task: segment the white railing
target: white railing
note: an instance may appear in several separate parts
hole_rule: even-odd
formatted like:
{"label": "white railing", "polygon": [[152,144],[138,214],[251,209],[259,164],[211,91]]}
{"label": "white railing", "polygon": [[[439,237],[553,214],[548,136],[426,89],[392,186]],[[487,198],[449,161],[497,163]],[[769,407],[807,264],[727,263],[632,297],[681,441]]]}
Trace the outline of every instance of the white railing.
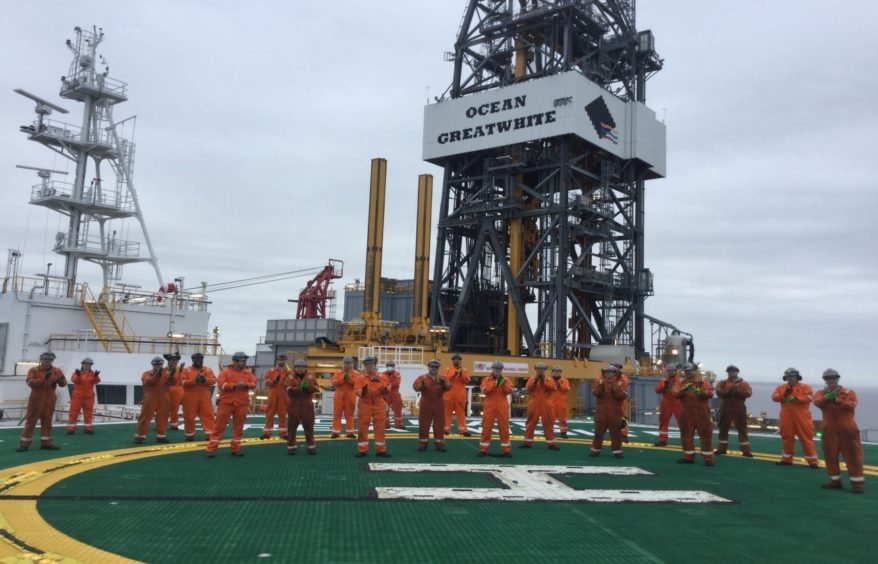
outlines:
{"label": "white railing", "polygon": [[115,95],[121,97],[127,97],[127,83],[102,75],[95,75],[94,71],[86,69],[70,75],[64,78],[63,85],[61,93],[77,89],[82,86],[101,90]]}
{"label": "white railing", "polygon": [[[213,336],[204,336],[196,335],[176,338],[162,337],[142,337],[126,338],[124,342],[130,347],[132,353],[147,354],[162,354],[172,350],[178,351],[183,355],[190,355],[196,352],[201,352],[208,356],[219,355],[222,351],[221,346]],[[92,330],[69,333],[52,333],[47,340],[47,347],[53,351],[100,352],[104,350],[103,343]],[[122,343],[122,339],[105,339],[108,341]]]}
{"label": "white railing", "polygon": [[[3,279],[0,285],[0,293],[24,294],[57,297],[67,297],[69,284],[66,279],[55,277],[41,277],[37,278],[16,276]],[[74,295],[78,295],[81,290],[81,286],[77,284],[75,288]]]}
{"label": "white railing", "polygon": [[82,127],[55,120],[43,119],[41,124],[39,120],[34,121],[33,125],[27,128],[31,135],[50,136],[69,143],[75,143],[99,145],[111,148],[115,146],[112,136],[105,129],[101,128],[96,131],[92,131],[87,139],[83,134]]}
{"label": "white railing", "polygon": [[358,350],[358,357],[361,363],[366,356],[372,356],[376,358],[378,365],[386,364],[387,361],[393,361],[398,365],[422,365],[425,363],[424,358],[424,349],[421,347],[397,346],[361,346]]}
{"label": "white railing", "polygon": [[[121,193],[115,189],[110,189],[87,187],[80,198],[75,201],[88,204],[111,207],[125,211],[134,211],[133,201],[128,192]],[[31,198],[32,202],[47,198],[55,197],[68,198],[74,201],[74,184],[61,181],[50,181],[46,185],[38,184],[32,186]]]}
{"label": "white railing", "polygon": [[[114,308],[128,304],[168,308],[172,303],[175,310],[187,311],[206,311],[210,302],[205,294],[190,292],[179,292],[174,299],[169,295],[164,295],[157,292],[147,292],[122,286],[102,293],[100,299],[112,301]],[[48,276],[48,288],[46,277],[27,277],[17,276],[0,279],[0,293],[27,294],[42,295],[54,297],[68,297],[68,280],[61,278]],[[72,293],[72,297],[80,297],[82,290],[82,284],[76,284]]]}
{"label": "white railing", "polygon": [[135,258],[139,257],[139,242],[132,241],[116,240],[104,241],[98,236],[85,236],[79,238],[79,240],[71,242],[67,237],[58,242],[55,248],[55,252],[65,253],[76,252],[100,255],[110,257],[131,258]]}

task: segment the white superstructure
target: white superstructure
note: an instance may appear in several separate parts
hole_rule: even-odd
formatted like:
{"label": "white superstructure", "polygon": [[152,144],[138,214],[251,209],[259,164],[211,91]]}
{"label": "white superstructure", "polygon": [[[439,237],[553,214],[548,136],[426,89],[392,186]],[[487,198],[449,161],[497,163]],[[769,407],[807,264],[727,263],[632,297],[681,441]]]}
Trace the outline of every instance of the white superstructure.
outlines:
{"label": "white superstructure", "polygon": [[[220,353],[216,331],[210,332],[209,302],[203,290],[195,292],[182,289],[182,278],[168,284],[162,277],[139,204],[133,178],[135,144],[124,135],[127,124],[133,125],[133,117],[116,123],[112,109],[127,99],[127,84],[109,77],[109,68],[97,49],[105,34],[98,27],[89,31],[76,27],[76,38],[66,42],[74,56],[68,72],[61,79],[60,97],[82,104],[82,116],[77,125],[48,118],[54,113],[67,114],[66,108],[19,88],[15,92],[36,102],[34,123],[19,128],[26,136],[65,158],[76,168],[69,180],[66,172],[33,166],[19,166],[36,172],[40,182],[30,189],[30,203],[56,212],[68,218],[66,231],[56,233],[54,251],[64,258],[64,276],[21,275],[21,251],[9,250],[6,272],[0,284],[0,407],[10,419],[29,393],[23,377],[45,349],[57,353],[56,365],[69,376],[85,356],[91,357],[102,381],[98,389],[98,404],[133,405],[139,401],[140,374],[150,368],[151,357],[178,350],[186,363],[195,350],[206,354],[205,364],[216,369]],[[135,262],[150,262],[158,281],[156,292],[148,292],[121,282],[122,267]],[[101,267],[102,286],[90,287],[78,277],[78,266],[84,261]],[[137,219],[148,253],[141,255],[140,242],[123,240],[118,235],[129,231],[123,223],[127,218]],[[64,409],[67,393],[59,392],[59,409]]]}

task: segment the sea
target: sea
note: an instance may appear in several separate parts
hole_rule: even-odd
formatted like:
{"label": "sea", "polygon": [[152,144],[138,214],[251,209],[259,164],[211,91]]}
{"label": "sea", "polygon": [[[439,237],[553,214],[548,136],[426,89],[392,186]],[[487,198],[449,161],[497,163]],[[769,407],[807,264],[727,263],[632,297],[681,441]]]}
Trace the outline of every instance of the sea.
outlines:
{"label": "sea", "polygon": [[[860,430],[874,430],[878,433],[878,387],[870,386],[850,386],[857,395],[858,403],[855,413],[855,419]],[[774,390],[782,382],[750,382],[753,392],[752,396],[747,401],[748,412],[752,415],[760,415],[764,413],[767,418],[778,419],[780,404],[772,401],[771,396]],[[812,418],[816,420],[822,419],[821,411],[812,404],[811,408]],[[807,382],[816,392],[822,388],[822,384],[813,384]]]}

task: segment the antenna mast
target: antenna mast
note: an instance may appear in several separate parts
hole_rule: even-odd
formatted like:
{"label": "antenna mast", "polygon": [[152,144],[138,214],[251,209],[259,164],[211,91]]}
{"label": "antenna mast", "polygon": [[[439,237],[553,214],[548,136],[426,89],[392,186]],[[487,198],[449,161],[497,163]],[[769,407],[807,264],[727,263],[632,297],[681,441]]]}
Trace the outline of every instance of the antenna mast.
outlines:
{"label": "antenna mast", "polygon": [[[65,43],[74,55],[68,73],[61,78],[60,97],[83,103],[82,121],[80,126],[48,119],[52,112],[67,113],[65,109],[21,89],[14,91],[37,102],[35,110],[37,117],[33,124],[19,128],[32,140],[40,143],[76,164],[72,183],[52,180],[50,175],[58,171],[28,167],[37,170],[42,183],[33,186],[30,203],[48,208],[67,216],[69,220],[67,231],[57,233],[54,251],[65,257],[64,277],[67,282],[67,295],[73,296],[80,260],[92,262],[102,267],[104,288],[108,290],[121,276],[122,266],[133,262],[148,261],[153,265],[160,286],[163,281],[133,185],[135,143],[118,135],[112,112],[114,106],[127,100],[127,84],[109,77],[109,67],[105,59],[96,52],[104,37],[102,29],[95,27],[90,31],[75,27],[76,39]],[[121,226],[110,222],[136,216],[140,224],[149,252],[149,257],[140,257],[139,242],[121,240]],[[105,160],[115,174],[115,183],[104,182],[101,167]],[[98,60],[104,69],[100,72],[96,67]]]}

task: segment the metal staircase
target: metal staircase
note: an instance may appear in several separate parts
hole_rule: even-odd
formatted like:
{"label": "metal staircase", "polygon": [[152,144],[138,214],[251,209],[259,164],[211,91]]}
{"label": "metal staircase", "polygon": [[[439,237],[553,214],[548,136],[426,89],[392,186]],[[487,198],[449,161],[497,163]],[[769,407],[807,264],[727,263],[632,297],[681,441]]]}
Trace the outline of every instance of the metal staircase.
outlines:
{"label": "metal staircase", "polygon": [[98,300],[93,296],[87,284],[82,284],[81,304],[93,327],[96,335],[106,352],[133,352],[132,344],[135,339],[133,329],[121,311],[115,310],[110,301],[103,295]]}

